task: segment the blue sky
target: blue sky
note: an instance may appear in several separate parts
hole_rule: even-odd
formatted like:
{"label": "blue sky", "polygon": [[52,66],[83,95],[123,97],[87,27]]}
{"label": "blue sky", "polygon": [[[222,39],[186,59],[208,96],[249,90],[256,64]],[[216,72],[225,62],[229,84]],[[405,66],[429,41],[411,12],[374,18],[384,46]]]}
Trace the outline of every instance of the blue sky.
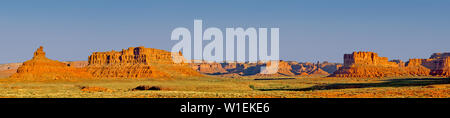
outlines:
{"label": "blue sky", "polygon": [[0,63],[22,62],[31,58],[33,52],[38,46],[43,45],[49,58],[63,61],[86,60],[92,52],[115,50],[135,46],[143,46],[168,50],[178,41],[170,41],[170,34],[175,27],[188,27],[193,33],[193,19],[203,19],[203,27],[218,27],[224,31],[228,27],[269,27],[280,27],[280,59],[304,62],[311,61],[319,61],[342,62],[343,54],[355,51],[372,51],[391,59],[428,58],[433,52],[450,52],[450,1],[446,0],[299,0],[293,1],[265,0],[229,0],[225,1],[207,0],[1,0],[0,5]]}

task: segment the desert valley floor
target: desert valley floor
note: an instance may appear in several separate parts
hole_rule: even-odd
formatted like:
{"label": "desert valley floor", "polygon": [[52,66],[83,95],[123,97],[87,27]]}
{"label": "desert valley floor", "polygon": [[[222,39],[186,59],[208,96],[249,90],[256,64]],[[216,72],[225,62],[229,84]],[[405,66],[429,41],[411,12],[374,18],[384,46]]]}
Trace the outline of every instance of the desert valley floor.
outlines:
{"label": "desert valley floor", "polygon": [[5,78],[0,80],[0,97],[7,98],[446,98],[450,97],[450,82],[448,78],[429,77],[385,78],[344,78],[322,77],[300,76],[296,77],[262,78],[247,77],[237,78],[229,78],[213,76],[206,76],[204,77],[168,79],[86,79],[48,80],[35,80],[13,79]]}
{"label": "desert valley floor", "polygon": [[181,63],[173,63],[173,58],[184,60],[181,56],[172,58],[171,53],[163,50],[141,47],[132,47],[118,52],[114,51],[108,52],[95,52],[90,56],[88,61],[64,62],[48,59],[41,46],[35,52],[33,58],[23,63],[2,64],[0,74],[0,97],[7,98],[450,98],[450,53],[435,53],[428,59],[410,59],[407,63],[397,60],[388,61],[387,57],[378,57],[378,54],[371,52],[356,52],[344,55],[344,65],[326,62],[320,63],[304,63],[279,61],[277,73],[269,75],[260,74],[258,68],[264,65],[263,63],[201,63],[197,64]]}

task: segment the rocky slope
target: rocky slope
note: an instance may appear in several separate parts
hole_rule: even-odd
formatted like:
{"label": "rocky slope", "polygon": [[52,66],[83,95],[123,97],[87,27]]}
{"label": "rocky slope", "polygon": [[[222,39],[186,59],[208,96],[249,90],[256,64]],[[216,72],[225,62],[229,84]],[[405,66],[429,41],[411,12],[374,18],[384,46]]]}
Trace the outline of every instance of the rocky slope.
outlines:
{"label": "rocky slope", "polygon": [[44,53],[43,48],[42,46],[36,50],[32,59],[25,62],[18,68],[16,73],[11,76],[11,78],[16,78],[45,79],[57,79],[78,78],[87,78],[91,77],[91,74],[86,71],[85,69],[81,68],[76,68],[67,66],[67,64],[57,61],[49,59],[45,56],[45,51]]}

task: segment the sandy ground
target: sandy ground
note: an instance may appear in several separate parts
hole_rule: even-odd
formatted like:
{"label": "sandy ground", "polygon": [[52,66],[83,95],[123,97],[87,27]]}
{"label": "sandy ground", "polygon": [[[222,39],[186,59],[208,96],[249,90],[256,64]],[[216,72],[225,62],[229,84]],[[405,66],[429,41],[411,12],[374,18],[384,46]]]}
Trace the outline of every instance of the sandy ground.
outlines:
{"label": "sandy ground", "polygon": [[[82,79],[52,80],[32,79],[34,80],[14,79],[4,78],[0,80],[0,97],[7,98],[450,98],[450,83],[448,78],[426,77],[383,78],[338,78],[316,77],[297,77],[294,79],[285,79],[269,80],[271,79],[256,80],[250,77],[242,78],[229,78],[209,76],[208,77],[190,78],[182,78],[166,80],[156,79],[128,79],[124,78],[120,79]],[[153,86],[161,88],[160,90],[132,90],[141,85]]]}

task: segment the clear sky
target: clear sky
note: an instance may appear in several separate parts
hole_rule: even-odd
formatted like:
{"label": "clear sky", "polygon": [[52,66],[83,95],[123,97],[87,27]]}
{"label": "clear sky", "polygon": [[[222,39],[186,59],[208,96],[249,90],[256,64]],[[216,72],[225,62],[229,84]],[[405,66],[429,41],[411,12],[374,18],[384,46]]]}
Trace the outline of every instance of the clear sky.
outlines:
{"label": "clear sky", "polygon": [[188,27],[193,33],[193,19],[203,19],[203,27],[220,27],[224,33],[226,27],[276,27],[280,28],[280,59],[304,62],[309,61],[319,61],[342,62],[343,54],[355,51],[372,51],[391,59],[428,58],[433,52],[450,52],[450,0],[297,0],[293,1],[285,0],[228,0],[224,1],[208,0],[71,0],[0,0],[0,63],[22,62],[31,58],[33,53],[38,46],[43,45],[48,57],[59,61],[87,60],[89,55],[93,52],[98,51],[120,50],[124,48],[135,46],[142,46],[170,50],[177,41],[171,41],[170,36],[173,29],[177,27]]}

